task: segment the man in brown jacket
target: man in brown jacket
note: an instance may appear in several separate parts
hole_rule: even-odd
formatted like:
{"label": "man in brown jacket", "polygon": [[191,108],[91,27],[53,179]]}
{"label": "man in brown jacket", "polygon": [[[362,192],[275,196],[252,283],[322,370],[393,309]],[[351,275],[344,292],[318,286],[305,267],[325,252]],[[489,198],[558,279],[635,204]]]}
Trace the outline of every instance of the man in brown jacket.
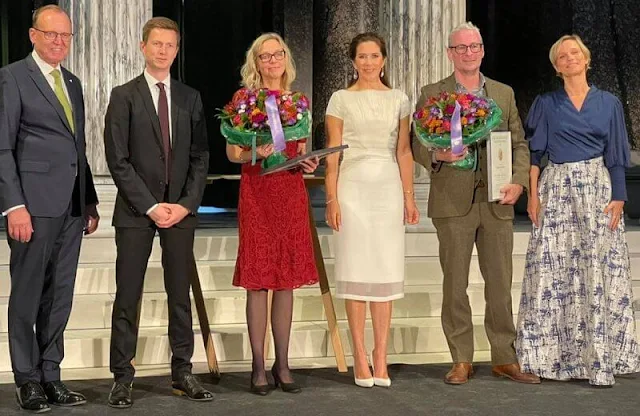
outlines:
{"label": "man in brown jacket", "polygon": [[442,322],[454,364],[443,380],[449,384],[465,384],[473,373],[472,363],[474,348],[472,316],[467,293],[469,269],[474,242],[477,248],[481,272],[485,282],[485,327],[491,347],[492,371],[494,375],[525,383],[540,383],[536,375],[521,373],[514,347],[516,334],[513,321],[511,296],[514,205],[528,184],[528,174],[530,166],[529,153],[512,88],[483,76],[480,67],[484,53],[482,38],[477,27],[470,23],[464,23],[453,30],[449,37],[448,57],[454,65],[454,74],[438,82],[423,87],[418,104],[418,109],[430,98],[444,91],[470,93],[492,98],[503,111],[502,123],[497,130],[511,131],[513,154],[513,174],[511,184],[503,187],[504,198],[497,202],[488,202],[486,141],[477,146],[478,163],[476,170],[456,170],[447,163],[461,159],[464,155],[457,156],[448,151],[430,151],[415,140],[413,144],[414,159],[430,171],[431,185],[428,203],[428,214],[437,230],[440,261],[444,276],[443,289]]}

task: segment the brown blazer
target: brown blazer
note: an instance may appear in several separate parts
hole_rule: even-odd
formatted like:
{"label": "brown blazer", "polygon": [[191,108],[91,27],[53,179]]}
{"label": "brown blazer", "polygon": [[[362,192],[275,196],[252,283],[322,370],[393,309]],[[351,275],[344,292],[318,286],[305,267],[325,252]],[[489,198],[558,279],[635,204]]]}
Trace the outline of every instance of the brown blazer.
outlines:
{"label": "brown blazer", "polygon": [[[479,155],[477,172],[457,170],[444,163],[432,164],[432,153],[414,137],[412,146],[415,161],[422,165],[430,172],[431,182],[428,203],[428,217],[433,218],[446,218],[464,216],[471,210],[475,187],[481,179],[487,185],[487,159],[486,144],[481,145]],[[513,170],[512,183],[520,184],[527,190],[529,183],[530,156],[527,142],[524,138],[524,132],[518,112],[513,91],[511,87],[485,77],[485,90],[488,97],[492,98],[503,111],[502,122],[496,130],[511,131],[513,155]],[[420,108],[431,97],[445,91],[454,92],[456,83],[454,74],[438,82],[423,87],[416,107]],[[490,204],[493,214],[500,219],[512,219],[514,215],[513,205],[502,205],[495,202]],[[488,189],[486,185],[477,191],[483,193],[485,202]]]}

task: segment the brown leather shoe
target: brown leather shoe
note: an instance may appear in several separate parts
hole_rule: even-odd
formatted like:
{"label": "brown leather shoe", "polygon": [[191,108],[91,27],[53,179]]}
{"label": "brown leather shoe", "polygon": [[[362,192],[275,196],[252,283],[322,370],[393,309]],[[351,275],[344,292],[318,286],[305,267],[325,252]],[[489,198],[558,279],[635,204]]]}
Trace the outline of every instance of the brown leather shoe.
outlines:
{"label": "brown leather shoe", "polygon": [[504,377],[516,382],[528,384],[540,384],[541,382],[539,377],[533,374],[523,373],[517,363],[511,363],[513,364],[500,365],[492,367],[492,374],[497,377]]}
{"label": "brown leather shoe", "polygon": [[464,384],[468,382],[469,378],[473,376],[473,368],[471,363],[465,362],[459,363],[454,363],[450,371],[445,375],[444,382],[447,384],[455,385],[459,385]]}

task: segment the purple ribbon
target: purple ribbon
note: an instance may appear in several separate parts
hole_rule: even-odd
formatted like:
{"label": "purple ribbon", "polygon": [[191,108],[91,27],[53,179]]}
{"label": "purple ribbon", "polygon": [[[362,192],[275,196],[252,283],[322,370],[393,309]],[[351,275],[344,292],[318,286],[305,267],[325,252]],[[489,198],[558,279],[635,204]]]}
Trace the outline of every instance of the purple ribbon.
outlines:
{"label": "purple ribbon", "polygon": [[455,108],[451,120],[451,150],[452,154],[457,155],[462,154],[464,150],[463,148],[462,131],[461,120],[460,116],[461,106],[456,99]]}
{"label": "purple ribbon", "polygon": [[267,118],[273,140],[274,148],[274,152],[283,152],[286,148],[285,138],[280,118],[279,111],[276,101],[276,97],[269,94],[265,100],[265,105],[267,114]]}

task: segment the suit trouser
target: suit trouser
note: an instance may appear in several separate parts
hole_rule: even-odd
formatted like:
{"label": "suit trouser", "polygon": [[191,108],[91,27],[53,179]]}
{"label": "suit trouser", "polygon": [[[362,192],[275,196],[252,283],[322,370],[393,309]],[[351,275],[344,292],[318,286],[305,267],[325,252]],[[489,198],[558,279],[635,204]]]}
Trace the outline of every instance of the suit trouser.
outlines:
{"label": "suit trouser", "polygon": [[71,205],[65,214],[57,218],[31,217],[34,232],[29,243],[24,243],[8,238],[10,249],[11,294],[9,299],[8,320],[9,345],[13,371],[16,385],[20,386],[29,381],[38,382],[47,382],[60,380],[60,364],[64,356],[64,344],[63,333],[66,327],[71,310],[79,255],[83,232],[84,222],[82,218],[71,216]]}
{"label": "suit trouser", "polygon": [[[116,382],[129,383],[133,381],[135,370],[130,361],[135,357],[138,335],[138,304],[142,296],[144,279],[156,229],[155,225],[147,228],[132,228],[116,227],[117,258],[116,263],[116,296],[113,307],[110,353],[110,367]],[[168,332],[172,355],[171,365],[173,380],[181,373],[191,372],[191,359],[194,348],[194,334],[192,328],[192,321],[189,274],[192,266],[193,255],[194,230],[174,227],[167,229],[158,229],[162,251],[162,263],[164,271],[164,282],[168,300],[169,321]]]}
{"label": "suit trouser", "polygon": [[472,315],[467,291],[470,264],[474,243],[477,248],[480,270],[485,283],[485,328],[491,347],[491,358],[493,366],[517,362],[514,345],[516,335],[513,321],[511,289],[512,285],[512,268],[513,228],[511,219],[505,220],[496,218],[487,202],[475,202],[467,215],[459,217],[433,219],[433,223],[436,228],[439,242],[439,257],[444,276],[443,286],[442,325],[454,362],[473,362],[474,347]]}

